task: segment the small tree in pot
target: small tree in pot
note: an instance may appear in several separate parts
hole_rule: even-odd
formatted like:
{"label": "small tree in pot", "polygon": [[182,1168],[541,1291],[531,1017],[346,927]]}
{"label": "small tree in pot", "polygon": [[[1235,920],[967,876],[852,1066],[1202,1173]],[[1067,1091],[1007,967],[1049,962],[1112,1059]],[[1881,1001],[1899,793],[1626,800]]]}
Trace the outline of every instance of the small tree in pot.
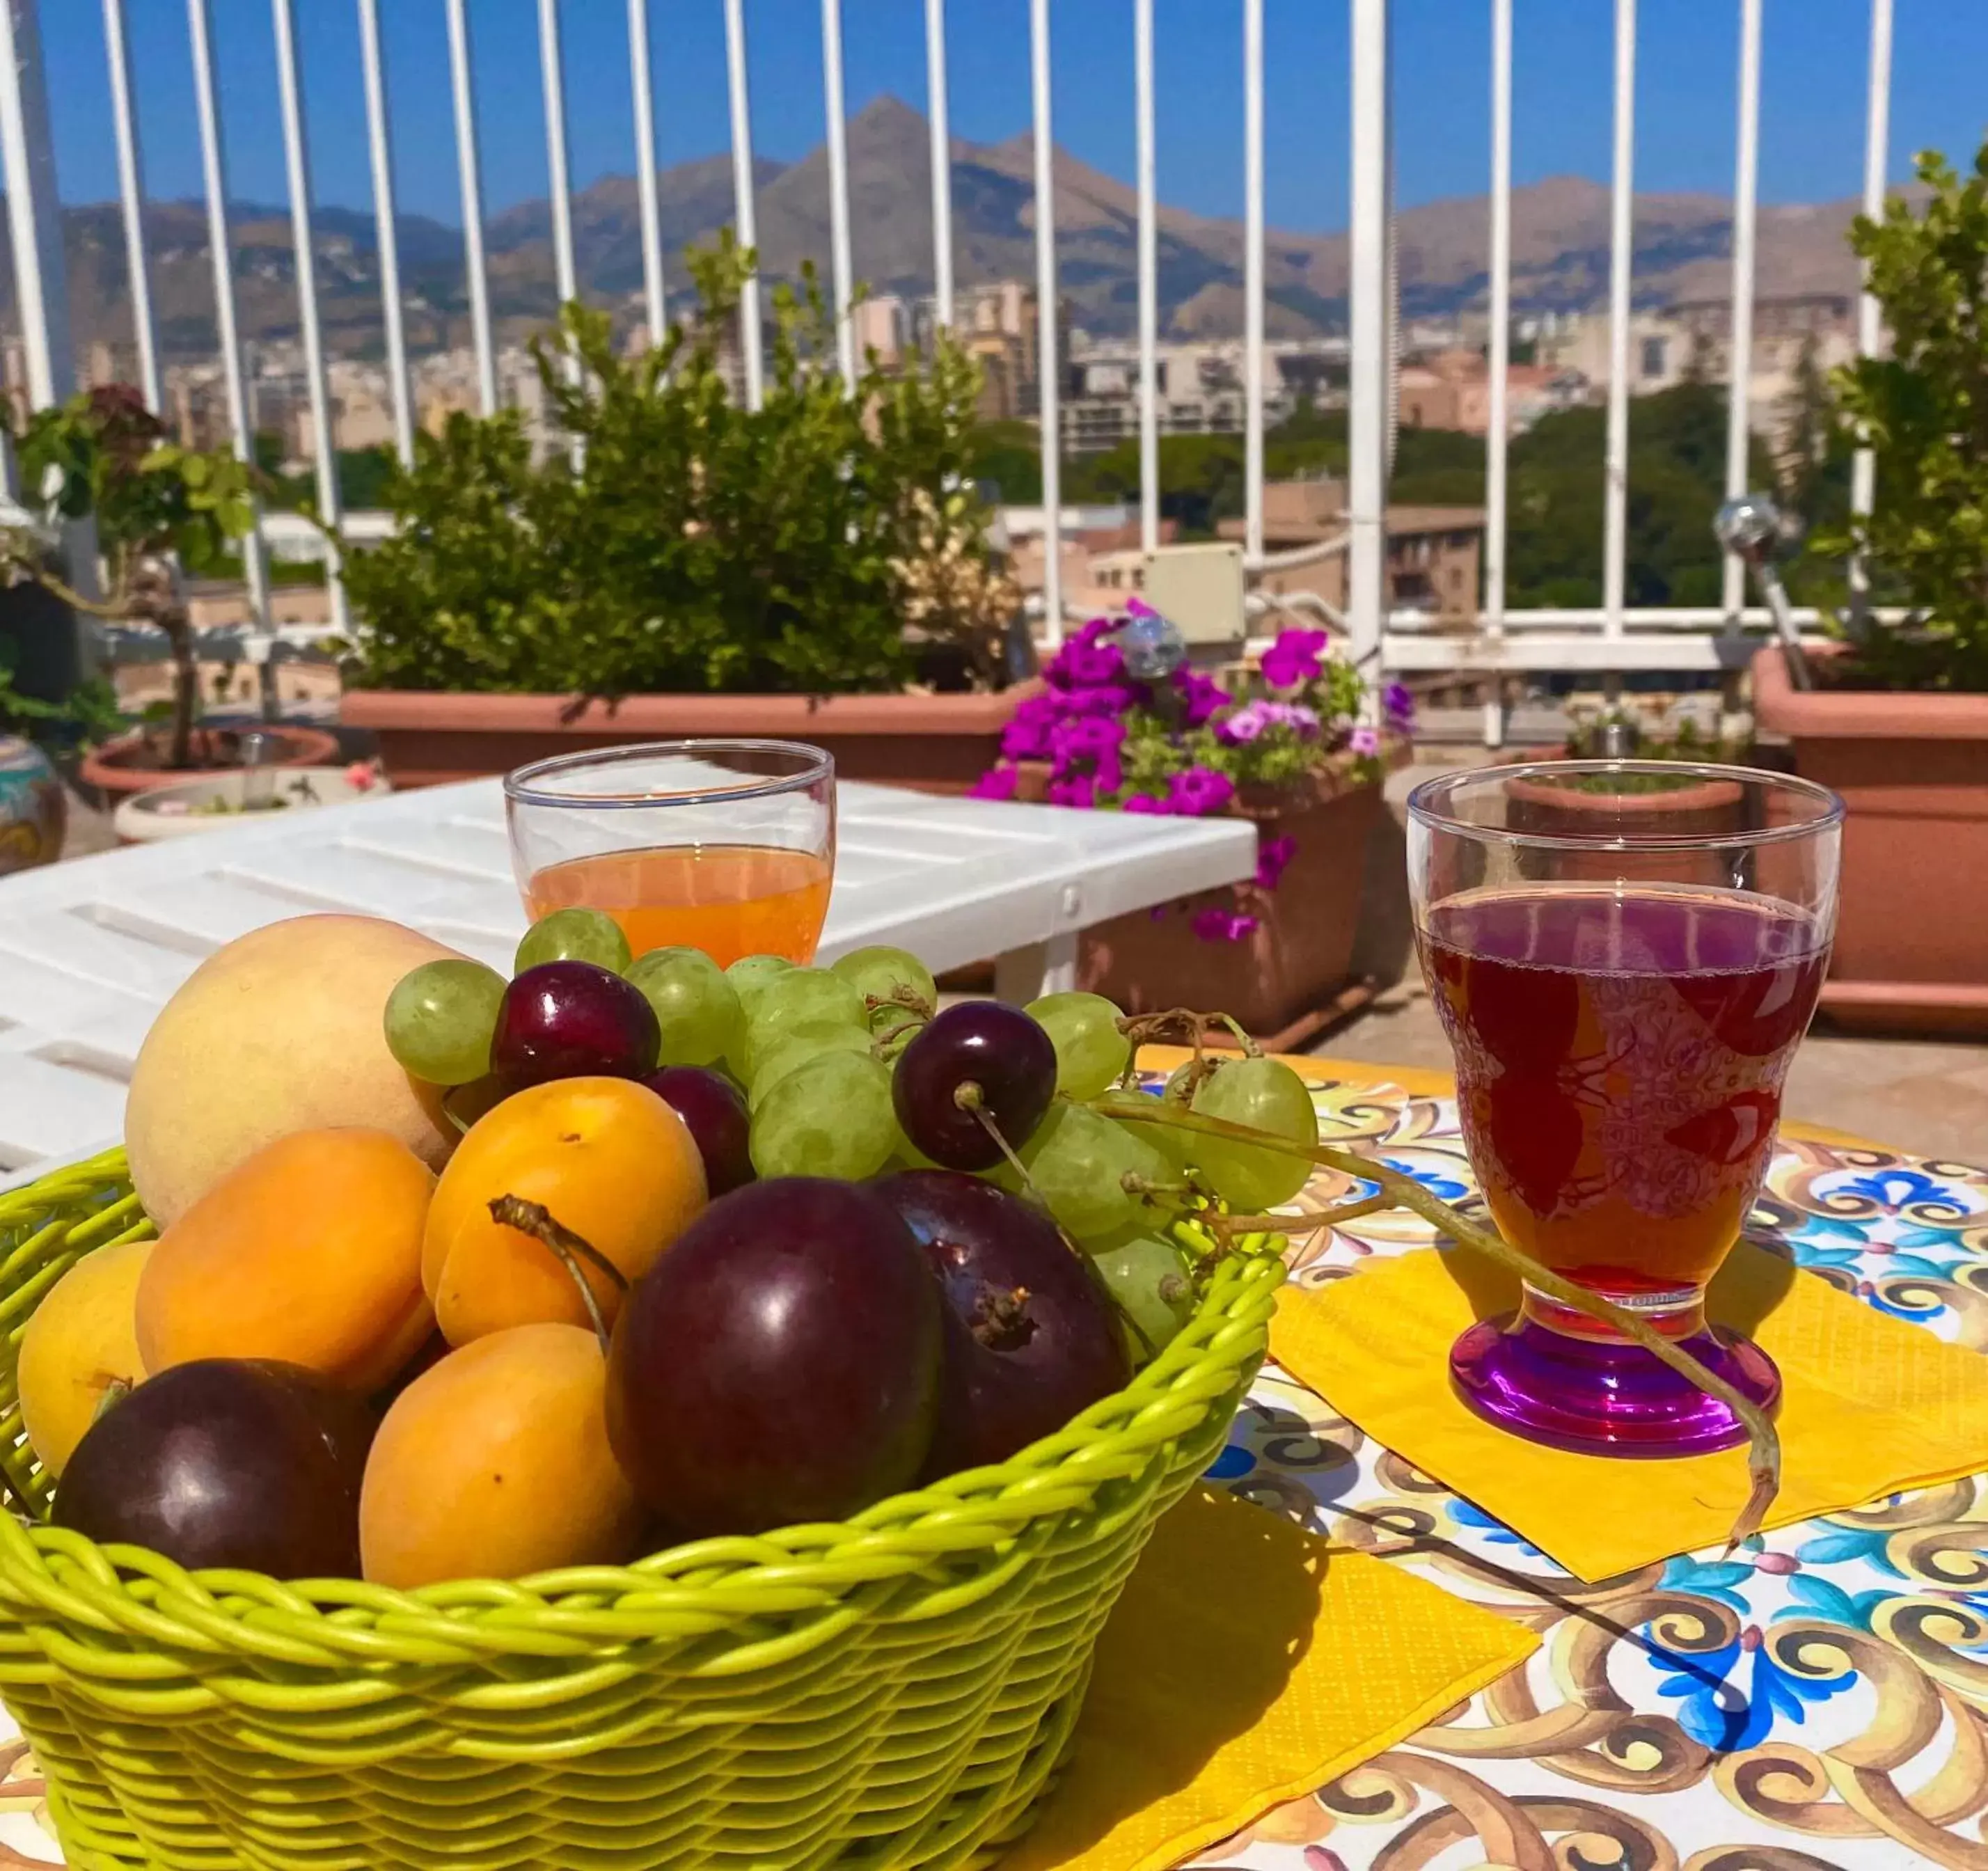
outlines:
{"label": "small tree in pot", "polygon": [[1872,1029],[1988,1034],[1988,147],[1964,177],[1936,153],[1919,158],[1919,197],[1893,198],[1882,218],[1859,217],[1850,237],[1883,310],[1891,340],[1888,354],[1863,357],[1833,374],[1832,384],[1851,438],[1871,448],[1876,467],[1873,511],[1817,534],[1813,550],[1861,559],[1873,597],[1911,607],[1899,624],[1852,614],[1840,648],[1815,660],[1817,688],[1794,689],[1778,649],[1763,651],[1753,662],[1755,717],[1762,732],[1786,739],[1797,773],[1834,789],[1846,801],[1840,907],[1822,1010],[1840,1023]]}
{"label": "small tree in pot", "polygon": [[[36,526],[0,530],[0,573],[8,582],[34,580],[76,609],[109,621],[149,625],[164,634],[174,672],[169,729],[159,764],[178,771],[198,766],[194,736],[200,708],[197,647],[181,574],[214,569],[255,523],[250,470],[227,452],[188,450],[172,443],[135,387],[110,384],[35,413],[15,440],[22,486]],[[62,522],[94,516],[109,587],[101,601],[84,598],[52,564],[49,543]]]}
{"label": "small tree in pot", "polygon": [[1888,355],[1862,357],[1832,373],[1831,383],[1844,421],[1875,456],[1876,496],[1871,511],[1814,537],[1816,554],[1861,557],[1881,586],[1897,590],[1914,608],[1902,628],[1854,630],[1849,650],[1830,673],[1838,684],[1876,689],[1988,692],[1988,144],[1964,181],[1937,151],[1918,157],[1917,177],[1930,192],[1918,213],[1908,199],[1893,198],[1881,219],[1860,215],[1852,225],[1851,246],[1868,267],[1868,289],[1882,303],[1892,343]]}

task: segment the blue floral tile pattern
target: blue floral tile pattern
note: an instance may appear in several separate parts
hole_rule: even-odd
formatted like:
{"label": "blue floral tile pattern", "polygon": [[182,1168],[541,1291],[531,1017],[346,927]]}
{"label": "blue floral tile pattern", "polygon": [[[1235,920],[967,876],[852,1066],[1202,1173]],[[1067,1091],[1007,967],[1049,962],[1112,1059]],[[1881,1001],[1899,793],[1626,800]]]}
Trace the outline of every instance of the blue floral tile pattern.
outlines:
{"label": "blue floral tile pattern", "polygon": [[[1312,1795],[1288,1803],[1197,1863],[1264,1871],[1435,1871],[1490,1864],[1536,1871],[1621,1866],[1660,1871],[1903,1871],[1909,1866],[1988,1867],[1988,1488],[1973,1479],[1756,1537],[1731,1555],[1703,1552],[1593,1585],[1574,1580],[1510,1530],[1376,1444],[1274,1367],[1264,1372],[1213,1475],[1232,1489],[1526,1623],[1543,1641],[1532,1663],[1404,1744]],[[1988,1169],[1783,1139],[1748,1228],[1750,1238],[1871,1305],[1975,1350],[1988,1350]],[[1325,1134],[1357,1143],[1453,1203],[1479,1206],[1452,1104],[1374,1085],[1329,1084],[1316,1094]],[[1430,1230],[1409,1216],[1385,1213],[1311,1237],[1296,1252],[1293,1277],[1314,1286],[1346,1276],[1364,1259],[1427,1245]],[[1360,1191],[1351,1179],[1320,1174],[1300,1204],[1324,1208]]]}

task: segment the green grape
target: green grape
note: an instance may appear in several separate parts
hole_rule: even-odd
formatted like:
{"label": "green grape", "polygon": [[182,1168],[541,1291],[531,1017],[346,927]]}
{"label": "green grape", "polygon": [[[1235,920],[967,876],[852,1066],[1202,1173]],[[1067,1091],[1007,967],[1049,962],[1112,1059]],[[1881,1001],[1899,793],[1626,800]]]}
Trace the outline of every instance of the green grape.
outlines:
{"label": "green grape", "polygon": [[598,909],[575,906],[557,910],[532,924],[518,945],[514,962],[514,974],[550,961],[571,959],[588,962],[619,974],[627,972],[632,954],[625,934],[611,917]]}
{"label": "green grape", "polygon": [[1195,1091],[1192,1108],[1198,1113],[1260,1129],[1300,1146],[1303,1155],[1201,1135],[1192,1135],[1190,1156],[1216,1195],[1244,1213],[1260,1212],[1290,1201],[1304,1186],[1314,1167],[1310,1152],[1317,1142],[1317,1120],[1310,1093],[1303,1081],[1288,1065],[1270,1057],[1254,1057],[1228,1061]]}
{"label": "green grape", "polygon": [[468,1084],[489,1071],[491,1044],[499,1006],[508,985],[503,976],[485,964],[463,958],[424,963],[400,979],[388,997],[384,1012],[384,1038],[394,1058],[413,1077],[446,1088]]}
{"label": "green grape", "polygon": [[806,1026],[837,1025],[867,1031],[867,1016],[860,993],[847,981],[827,969],[796,969],[775,975],[759,987],[746,1007],[747,1031],[743,1061],[751,1073],[756,1055],[776,1043],[781,1034]]}
{"label": "green grape", "polygon": [[886,1031],[919,1014],[929,1019],[937,1008],[937,988],[932,976],[919,959],[903,949],[878,945],[856,949],[831,965],[832,971],[854,986],[874,1006],[868,1008],[872,1031]]}
{"label": "green grape", "polygon": [[792,970],[793,964],[781,956],[769,954],[744,956],[732,963],[725,971],[743,1008],[749,1013],[756,996],[773,976]]}
{"label": "green grape", "polygon": [[701,949],[678,946],[651,950],[634,961],[626,977],[644,993],[657,1016],[661,1034],[660,1064],[708,1067],[735,1051],[743,1036],[744,1019],[738,995],[725,973]]}
{"label": "green grape", "polygon": [[752,1122],[750,1149],[754,1167],[762,1178],[803,1175],[858,1182],[876,1175],[897,1151],[902,1140],[892,1107],[889,1072],[875,1059],[838,1051],[823,1053],[786,1074],[765,1097]]}
{"label": "green grape", "polygon": [[865,1028],[837,1026],[806,1026],[782,1034],[776,1043],[756,1057],[754,1071],[749,1081],[748,1109],[756,1112],[768,1093],[789,1072],[808,1060],[830,1051],[871,1056],[871,1043]]}
{"label": "green grape", "polygon": [[1087,1243],[1092,1264],[1131,1327],[1125,1335],[1136,1365],[1165,1348],[1192,1316],[1195,1304],[1191,1260],[1183,1250],[1171,1240],[1136,1226],[1100,1243]]}
{"label": "green grape", "polygon": [[[1131,1128],[1107,1118],[1087,1106],[1058,1101],[1018,1153],[1036,1191],[1060,1225],[1080,1241],[1107,1235],[1138,1218],[1140,1199],[1123,1186],[1127,1174],[1155,1183],[1170,1180],[1170,1166],[1163,1155]],[[996,1172],[996,1179],[1013,1187],[1019,1183],[1011,1168]]]}
{"label": "green grape", "polygon": [[1083,992],[1063,992],[1045,996],[1029,1004],[1025,1010],[1046,1030],[1057,1055],[1057,1091],[1081,1101],[1098,1097],[1118,1080],[1131,1057],[1131,1042],[1119,1028],[1120,1010],[1104,996]]}

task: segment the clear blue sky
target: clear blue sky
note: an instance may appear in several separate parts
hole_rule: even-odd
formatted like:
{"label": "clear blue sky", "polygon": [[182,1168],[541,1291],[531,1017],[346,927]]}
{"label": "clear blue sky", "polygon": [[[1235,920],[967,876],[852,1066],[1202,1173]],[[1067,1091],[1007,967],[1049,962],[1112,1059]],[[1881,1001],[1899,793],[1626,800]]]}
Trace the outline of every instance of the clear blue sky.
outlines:
{"label": "clear blue sky", "polygon": [[[1867,0],[1766,0],[1761,194],[1767,201],[1806,201],[1851,195],[1860,188],[1868,28]],[[1346,220],[1347,19],[1345,0],[1266,0],[1268,213],[1274,226],[1330,230]],[[1639,188],[1729,191],[1737,30],[1736,0],[1643,0],[1638,106]],[[1482,191],[1487,175],[1489,0],[1396,0],[1398,184],[1404,205]],[[1240,7],[1237,0],[1156,0],[1161,197],[1210,215],[1241,212]],[[1520,182],[1559,173],[1608,174],[1612,7],[1604,0],[1516,0],[1515,167]],[[1891,170],[1902,177],[1915,150],[1931,144],[1964,157],[1988,124],[1988,0],[1898,0]],[[1066,148],[1127,179],[1132,166],[1131,0],[1053,0],[1056,135]],[[546,191],[533,0],[472,0],[487,206],[492,211]],[[382,0],[403,209],[458,221],[441,0]],[[63,197],[73,202],[112,198],[116,184],[100,8],[86,0],[40,0]],[[320,201],[370,205],[363,99],[353,0],[298,0],[316,191]],[[271,25],[267,0],[212,0],[233,196],[270,202],[284,199]],[[728,141],[721,0],[651,0],[662,162],[719,151]],[[563,0],[570,132],[575,185],[634,167],[621,0]],[[756,146],[765,156],[796,159],[821,140],[823,120],[817,0],[747,0]],[[993,141],[1029,125],[1027,0],[949,0],[952,125],[959,137]],[[129,0],[149,190],[161,198],[197,195],[200,181],[184,5],[178,0]],[[844,0],[849,109],[887,92],[925,106],[922,0]]]}

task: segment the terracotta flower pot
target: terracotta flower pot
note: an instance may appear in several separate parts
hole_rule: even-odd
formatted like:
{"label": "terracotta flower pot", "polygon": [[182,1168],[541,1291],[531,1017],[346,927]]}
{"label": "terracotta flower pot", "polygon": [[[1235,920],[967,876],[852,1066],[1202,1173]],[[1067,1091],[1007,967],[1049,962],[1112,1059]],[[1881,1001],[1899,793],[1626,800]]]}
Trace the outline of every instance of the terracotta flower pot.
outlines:
{"label": "terracotta flower pot", "polygon": [[388,777],[401,790],[503,773],[536,759],[648,740],[687,736],[762,737],[797,740],[824,748],[835,756],[839,776],[952,794],[966,791],[999,757],[1001,734],[1021,702],[1041,689],[1032,682],[997,693],[871,695],[678,695],[631,696],[615,702],[570,696],[361,690],[347,692],[340,709],[343,725],[373,729]]}
{"label": "terracotta flower pot", "polygon": [[[1509,824],[1513,831],[1551,837],[1635,840],[1641,837],[1712,837],[1744,829],[1746,795],[1734,781],[1708,780],[1649,792],[1612,792],[1587,790],[1537,780],[1515,779],[1506,783]],[[1650,881],[1686,881],[1683,858],[1675,852],[1640,857],[1632,849],[1595,854],[1567,853],[1557,865],[1557,875],[1569,878],[1589,876],[1611,881],[1646,871]],[[1716,884],[1726,878],[1730,869],[1720,853],[1705,854],[1703,881]],[[1551,761],[1566,757],[1558,747],[1526,749],[1516,757],[1522,761]]]}
{"label": "terracotta flower pot", "polygon": [[[221,778],[238,770],[238,763],[218,757],[232,750],[238,734],[252,729],[196,729],[193,739],[197,766],[177,770],[152,764],[154,743],[149,736],[136,733],[116,738],[83,757],[79,772],[83,783],[113,798],[191,780]],[[269,764],[287,767],[325,766],[336,763],[340,750],[336,736],[323,730],[292,724],[254,727],[276,743]]]}
{"label": "terracotta flower pot", "polygon": [[[1086,931],[1079,949],[1078,985],[1136,1014],[1183,1007],[1226,1012],[1270,1051],[1300,1047],[1328,1021],[1333,996],[1348,983],[1359,922],[1368,841],[1383,806],[1381,784],[1328,771],[1307,790],[1238,800],[1230,810],[1256,823],[1261,846],[1288,836],[1296,847],[1273,889],[1250,882],[1199,893],[1152,910],[1130,912]],[[1016,798],[1041,800],[1048,774],[1046,764],[1020,763]]]}
{"label": "terracotta flower pot", "polygon": [[1842,849],[1840,908],[1831,974],[1822,990],[1822,1009],[1839,1024],[1857,1029],[1988,1034],[1988,695],[1792,688],[1777,648],[1761,651],[1752,664],[1755,719],[1761,729],[1788,738],[1797,773],[1836,790],[1848,806]]}

